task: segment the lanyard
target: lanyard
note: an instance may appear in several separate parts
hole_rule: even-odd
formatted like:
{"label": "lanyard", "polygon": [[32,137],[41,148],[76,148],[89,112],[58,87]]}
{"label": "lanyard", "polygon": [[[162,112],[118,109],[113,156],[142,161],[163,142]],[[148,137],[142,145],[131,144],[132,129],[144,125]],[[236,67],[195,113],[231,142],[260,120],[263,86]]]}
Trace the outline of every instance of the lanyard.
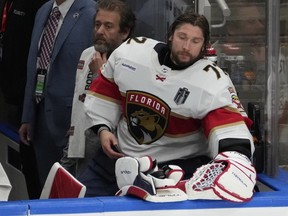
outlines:
{"label": "lanyard", "polygon": [[7,16],[9,11],[10,11],[12,4],[12,2],[8,3],[8,1],[6,1],[3,11],[2,18],[2,20],[0,32],[5,32],[7,21]]}

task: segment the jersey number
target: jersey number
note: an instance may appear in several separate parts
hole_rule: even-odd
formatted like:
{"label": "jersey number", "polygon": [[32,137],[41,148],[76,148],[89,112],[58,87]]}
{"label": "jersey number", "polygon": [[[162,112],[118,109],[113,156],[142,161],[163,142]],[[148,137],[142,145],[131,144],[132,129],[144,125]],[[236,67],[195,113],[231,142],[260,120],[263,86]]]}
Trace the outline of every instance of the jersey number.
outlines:
{"label": "jersey number", "polygon": [[136,38],[129,38],[127,42],[127,44],[130,44],[132,40],[136,42],[137,43],[146,43],[144,42],[148,39],[144,37],[141,38],[143,39],[138,38],[134,37]]}
{"label": "jersey number", "polygon": [[215,72],[218,80],[221,76],[220,73],[215,66],[211,65],[207,65],[203,70],[207,72],[211,71],[211,70]]}

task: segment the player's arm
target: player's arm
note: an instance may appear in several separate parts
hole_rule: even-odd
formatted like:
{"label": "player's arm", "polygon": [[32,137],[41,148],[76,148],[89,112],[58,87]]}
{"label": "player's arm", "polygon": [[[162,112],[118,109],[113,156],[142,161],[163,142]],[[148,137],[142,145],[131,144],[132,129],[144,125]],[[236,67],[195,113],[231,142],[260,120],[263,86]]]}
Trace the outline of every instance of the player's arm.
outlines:
{"label": "player's arm", "polygon": [[202,121],[203,126],[205,134],[208,139],[211,156],[214,157],[219,153],[225,151],[236,151],[245,155],[249,158],[253,155],[254,147],[253,138],[247,125],[245,119],[237,110],[230,107],[225,107],[210,112]]}
{"label": "player's arm", "polygon": [[[254,145],[252,136],[249,129],[252,123],[241,111],[245,111],[242,106],[233,86],[229,81],[229,77],[225,77],[219,70],[220,75],[215,82],[217,85],[214,84],[215,94],[210,104],[204,104],[208,109],[205,116],[202,119],[202,123],[205,134],[208,140],[212,161],[208,164],[197,169],[190,181],[186,185],[186,191],[190,199],[220,199],[238,202],[243,202],[248,201],[252,198],[256,181],[256,171],[251,161],[254,150]],[[213,69],[212,74],[216,73]]]}
{"label": "player's arm", "polygon": [[[253,154],[254,150],[254,145],[252,136],[250,132],[250,129],[252,125],[252,121],[248,117],[243,107],[229,76],[222,71],[219,67],[216,67],[209,65],[204,67],[203,71],[207,76],[207,81],[203,99],[200,99],[199,104],[203,104],[199,109],[201,112],[201,108],[204,110],[202,118],[202,123],[205,135],[208,139],[211,156],[214,157],[219,153],[225,151],[236,151],[245,155],[250,158]],[[209,100],[205,99],[206,96],[211,98]]]}
{"label": "player's arm", "polygon": [[105,125],[113,132],[115,129],[121,115],[121,103],[122,97],[120,93],[117,85],[114,81],[114,77],[116,61],[117,57],[112,53],[103,70],[98,78],[93,80],[92,84],[91,84],[86,96],[84,104],[84,109],[89,119],[90,123],[90,127],[96,125]]}

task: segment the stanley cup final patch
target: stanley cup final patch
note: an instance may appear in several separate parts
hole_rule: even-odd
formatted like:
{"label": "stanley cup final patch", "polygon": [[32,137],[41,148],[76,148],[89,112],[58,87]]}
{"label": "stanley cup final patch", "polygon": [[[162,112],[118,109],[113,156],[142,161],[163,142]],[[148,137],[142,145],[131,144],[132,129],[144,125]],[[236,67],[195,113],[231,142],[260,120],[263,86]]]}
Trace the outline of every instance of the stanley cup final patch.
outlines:
{"label": "stanley cup final patch", "polygon": [[187,88],[183,87],[185,88],[179,88],[174,98],[174,102],[178,105],[184,104],[187,98],[190,93],[190,92]]}
{"label": "stanley cup final patch", "polygon": [[136,91],[126,91],[126,112],[127,122],[130,134],[134,137],[138,144],[149,144],[157,140],[162,137],[165,132],[167,127],[170,114],[170,107],[162,100],[154,95],[146,92]]}

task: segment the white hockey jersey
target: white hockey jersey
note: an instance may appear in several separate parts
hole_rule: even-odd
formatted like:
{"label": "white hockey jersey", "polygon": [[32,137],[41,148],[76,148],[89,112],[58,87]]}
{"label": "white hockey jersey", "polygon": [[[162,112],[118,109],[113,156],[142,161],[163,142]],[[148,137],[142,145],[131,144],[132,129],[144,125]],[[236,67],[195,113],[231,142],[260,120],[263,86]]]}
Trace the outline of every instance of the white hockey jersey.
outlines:
{"label": "white hockey jersey", "polygon": [[251,143],[251,152],[254,152],[252,137],[245,123],[249,121],[237,96],[233,85],[229,77],[218,67],[209,60],[202,59],[185,69],[175,70],[159,63],[158,54],[154,48],[160,42],[150,39],[141,37],[128,40],[115,50],[111,55],[101,76],[92,83],[90,91],[86,97],[84,107],[93,125],[105,124],[116,131],[119,144],[122,152],[126,155],[137,157],[149,155],[161,162],[207,154],[214,157],[218,152],[218,143],[220,139],[231,138],[238,138],[249,139]]}
{"label": "white hockey jersey", "polygon": [[84,50],[81,55],[78,65],[76,75],[75,87],[72,108],[71,121],[71,125],[69,137],[68,157],[75,158],[84,158],[85,154],[85,130],[88,119],[83,109],[85,97],[88,90],[93,79],[93,74],[89,68],[89,64],[95,52],[94,45]]}

